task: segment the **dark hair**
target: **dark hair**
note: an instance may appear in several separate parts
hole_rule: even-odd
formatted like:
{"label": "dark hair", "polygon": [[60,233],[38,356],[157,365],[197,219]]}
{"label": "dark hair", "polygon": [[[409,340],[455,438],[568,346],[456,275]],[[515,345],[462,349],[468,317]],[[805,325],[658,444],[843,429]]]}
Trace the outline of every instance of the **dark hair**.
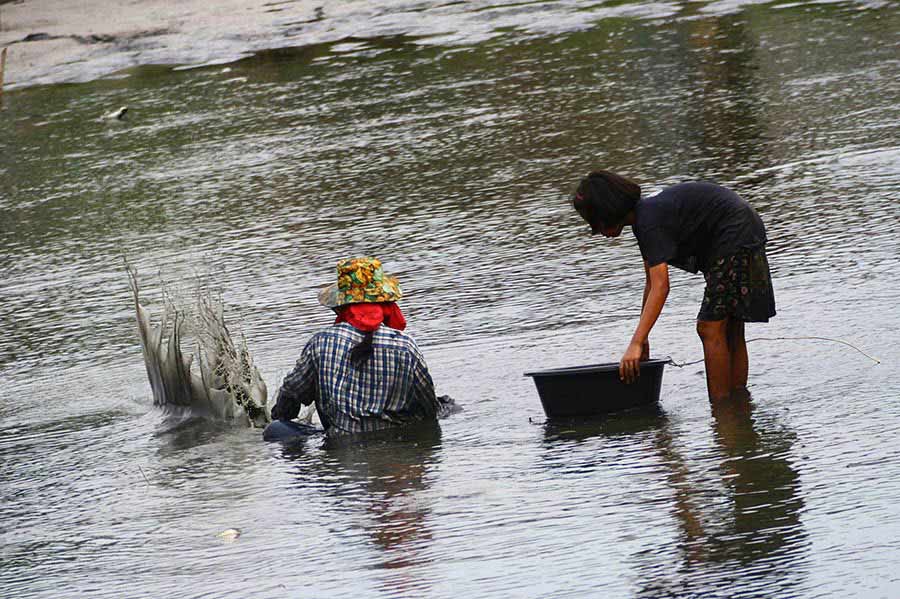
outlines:
{"label": "dark hair", "polygon": [[641,191],[640,186],[633,181],[617,174],[608,171],[601,170],[592,172],[580,182],[573,200],[573,207],[590,222],[599,220],[606,225],[615,225],[621,223],[639,200]]}
{"label": "dark hair", "polygon": [[356,344],[350,351],[350,357],[351,363],[354,367],[358,367],[365,363],[374,353],[373,341],[374,331],[370,331],[365,333],[363,340]]}

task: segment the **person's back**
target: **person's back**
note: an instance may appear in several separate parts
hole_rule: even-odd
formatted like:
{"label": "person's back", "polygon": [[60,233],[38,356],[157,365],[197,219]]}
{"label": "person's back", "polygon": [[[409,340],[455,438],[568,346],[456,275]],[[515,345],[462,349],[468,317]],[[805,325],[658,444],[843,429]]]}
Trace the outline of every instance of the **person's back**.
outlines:
{"label": "person's back", "polygon": [[294,411],[288,407],[310,402],[303,400],[313,396],[322,425],[332,433],[368,432],[411,422],[436,418],[439,408],[432,381],[423,357],[412,337],[400,331],[382,325],[372,333],[371,344],[372,352],[365,361],[354,365],[351,355],[352,349],[365,341],[366,334],[347,323],[339,323],[315,334],[308,342],[293,374],[285,379],[272,418],[279,418]]}
{"label": "person's back", "polygon": [[336,311],[337,319],[332,326],[313,335],[306,344],[294,369],[284,380],[271,414],[274,420],[289,420],[297,416],[301,406],[315,403],[320,420],[329,434],[370,432],[413,422],[436,419],[441,411],[442,401],[435,396],[434,386],[423,357],[413,338],[402,332],[407,323],[396,302],[402,296],[396,278],[382,272],[380,261],[374,258],[358,258],[338,262],[338,282],[322,290],[318,296],[321,304]]}
{"label": "person's back", "polygon": [[690,272],[705,271],[712,259],[732,254],[741,249],[754,249],[764,246],[767,240],[764,224],[751,206],[731,190],[709,182],[685,182],[665,188],[660,193],[640,200],[634,208],[635,216],[634,232],[649,265],[666,262]]}

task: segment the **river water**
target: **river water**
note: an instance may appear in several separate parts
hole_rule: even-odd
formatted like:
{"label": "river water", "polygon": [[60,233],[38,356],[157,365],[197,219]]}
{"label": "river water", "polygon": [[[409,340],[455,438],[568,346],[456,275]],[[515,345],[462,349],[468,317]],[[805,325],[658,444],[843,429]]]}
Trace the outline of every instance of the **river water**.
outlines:
{"label": "river water", "polygon": [[[900,348],[900,242],[900,95],[897,5],[883,2],[721,2],[418,2],[386,27],[375,8],[367,15],[379,35],[261,52],[233,64],[202,68],[140,67],[89,83],[19,88],[6,94],[0,116],[0,457],[0,597],[321,597],[327,593],[377,597],[897,597],[900,541]],[[342,256],[377,254],[404,285],[409,329],[423,348],[438,389],[466,408],[442,422],[440,434],[331,447],[316,438],[292,448],[262,443],[259,431],[213,424],[164,430],[154,409],[140,351],[123,256],[138,268],[148,308],[160,313],[160,279],[181,286],[199,271],[211,272],[230,309],[225,318],[243,333],[272,395],[310,334],[330,320],[314,299]],[[659,409],[577,424],[546,424],[527,370],[618,360],[637,321],[643,276],[635,240],[592,238],[567,202],[578,177],[605,165],[637,179],[648,193],[680,180],[703,177],[732,186],[755,206],[766,223],[779,315],[767,325],[749,325],[747,338],[822,337],[846,340],[882,363],[838,343],[813,338],[750,342],[752,402],[714,410],[706,400],[702,365],[666,369]],[[702,356],[694,325],[703,279],[673,270],[670,298],[651,338],[653,354],[690,362]],[[128,104],[130,121],[106,124],[97,117]],[[228,527],[241,530],[234,540],[216,536]]]}

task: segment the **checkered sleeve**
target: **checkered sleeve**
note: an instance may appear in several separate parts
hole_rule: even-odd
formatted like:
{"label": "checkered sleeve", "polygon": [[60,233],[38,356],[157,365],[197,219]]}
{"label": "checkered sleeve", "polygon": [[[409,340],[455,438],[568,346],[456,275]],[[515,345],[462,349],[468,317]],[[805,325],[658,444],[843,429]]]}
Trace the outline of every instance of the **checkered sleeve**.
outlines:
{"label": "checkered sleeve", "polygon": [[311,339],[306,345],[294,368],[285,378],[278,392],[275,405],[272,409],[271,415],[273,420],[280,419],[291,419],[296,418],[302,405],[308,405],[315,401],[317,380],[315,364],[313,359],[315,339]]}
{"label": "checkered sleeve", "polygon": [[440,403],[436,396],[433,381],[423,356],[417,347],[413,347],[413,353],[416,359],[416,363],[414,368],[413,389],[413,393],[414,405],[418,406],[425,419],[433,419],[438,416],[440,409]]}

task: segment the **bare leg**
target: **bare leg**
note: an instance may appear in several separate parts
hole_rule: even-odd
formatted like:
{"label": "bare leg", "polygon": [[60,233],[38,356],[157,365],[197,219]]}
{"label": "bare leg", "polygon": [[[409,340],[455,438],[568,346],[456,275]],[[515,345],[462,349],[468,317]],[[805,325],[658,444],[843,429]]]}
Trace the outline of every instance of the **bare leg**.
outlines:
{"label": "bare leg", "polygon": [[730,367],[731,375],[731,383],[733,391],[742,391],[746,389],[748,378],[748,355],[746,346],[744,322],[729,318],[727,326],[727,338],[731,359]]}
{"label": "bare leg", "polygon": [[698,321],[697,330],[703,345],[708,394],[711,401],[720,401],[729,399],[732,386],[731,375],[731,356],[728,345],[727,332],[727,319],[719,321]]}

